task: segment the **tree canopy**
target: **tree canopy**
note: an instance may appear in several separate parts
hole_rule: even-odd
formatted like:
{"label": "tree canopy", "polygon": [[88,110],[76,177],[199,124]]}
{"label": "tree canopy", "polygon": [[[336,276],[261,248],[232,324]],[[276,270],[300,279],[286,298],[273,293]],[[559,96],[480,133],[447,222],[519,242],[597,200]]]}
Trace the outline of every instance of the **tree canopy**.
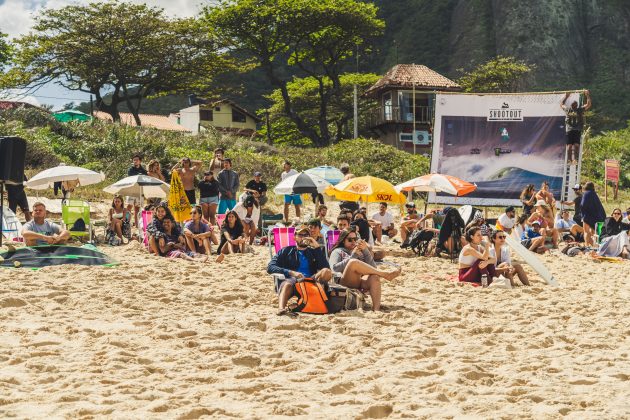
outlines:
{"label": "tree canopy", "polygon": [[[340,76],[355,54],[367,48],[367,40],[382,33],[385,24],[377,16],[377,8],[372,4],[354,0],[221,0],[216,5],[205,8],[205,20],[218,36],[223,44],[236,53],[244,53],[256,66],[260,66],[269,82],[279,91],[285,113],[303,137],[309,138],[316,146],[327,146],[334,137],[330,131],[329,104],[333,98],[342,96]],[[316,126],[311,125],[294,105],[288,85],[294,74],[310,77],[316,82],[318,102]]]}
{"label": "tree canopy", "polygon": [[10,60],[11,54],[11,45],[7,42],[6,38],[6,34],[0,32],[0,72],[4,67]]}
{"label": "tree canopy", "polygon": [[519,90],[525,78],[535,67],[513,57],[497,56],[462,76],[458,82],[466,92],[493,93],[498,93],[515,92]]}
{"label": "tree canopy", "polygon": [[[229,67],[229,60],[219,53],[218,46],[211,34],[194,19],[168,19],[160,8],[149,7],[143,4],[110,1],[105,3],[92,3],[88,5],[72,5],[57,9],[48,9],[36,17],[33,31],[15,41],[15,54],[12,68],[3,76],[2,87],[20,87],[33,91],[50,82],[54,82],[68,89],[89,93],[95,96],[96,108],[109,113],[115,121],[119,120],[118,104],[125,103],[136,119],[137,125],[141,124],[138,114],[141,100],[146,97],[186,90],[207,88],[214,74]],[[108,92],[108,101],[104,100]]]}

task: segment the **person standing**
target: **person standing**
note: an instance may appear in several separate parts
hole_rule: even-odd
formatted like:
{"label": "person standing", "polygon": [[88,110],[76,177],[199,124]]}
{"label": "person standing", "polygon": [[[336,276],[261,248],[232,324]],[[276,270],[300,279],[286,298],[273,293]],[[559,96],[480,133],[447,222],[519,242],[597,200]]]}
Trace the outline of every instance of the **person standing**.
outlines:
{"label": "person standing", "polygon": [[565,97],[561,104],[561,107],[566,114],[565,120],[567,152],[567,159],[573,164],[577,164],[576,155],[579,156],[578,152],[581,140],[582,131],[584,127],[584,113],[590,109],[592,104],[589,90],[585,90],[585,94],[587,102],[584,106],[580,107],[577,101],[573,101],[570,106],[566,106],[566,102],[571,94],[571,92],[567,92]]}
{"label": "person standing", "polygon": [[216,148],[214,151],[214,158],[211,160],[209,170],[210,171],[217,174],[223,169],[224,149],[222,148]]}
{"label": "person standing", "polygon": [[[19,206],[24,215],[26,222],[29,222],[32,218],[26,194],[24,190],[24,183],[16,185],[6,184],[6,189],[8,198],[9,208],[14,214],[16,211],[18,206]],[[24,181],[28,181],[25,175],[24,177]]]}
{"label": "person standing", "polygon": [[195,177],[197,173],[201,168],[202,162],[198,160],[192,161],[189,157],[185,157],[172,168],[172,171],[177,171],[181,179],[185,193],[191,206],[194,206],[196,203]]}
{"label": "person standing", "polygon": [[236,204],[236,196],[239,186],[239,177],[237,173],[232,170],[232,160],[226,157],[223,161],[223,168],[217,176],[219,184],[220,198],[218,210],[218,214],[223,214],[232,209]]}
{"label": "person standing", "polygon": [[594,246],[595,225],[599,222],[603,222],[606,218],[605,210],[598,196],[595,191],[594,182],[587,182],[584,187],[585,192],[582,197],[581,204],[581,213],[586,246]]}
{"label": "person standing", "polygon": [[[291,204],[295,205],[295,209],[296,217],[299,219],[301,215],[301,207],[302,203],[301,198],[299,194],[295,194],[291,195],[284,195],[284,219],[287,223],[289,220],[289,209]],[[291,163],[285,160],[284,165],[284,170],[281,174],[281,181],[282,181],[291,176],[298,174],[296,170],[291,168]]]}
{"label": "person standing", "polygon": [[[127,206],[127,210],[131,211],[133,208],[133,211],[135,226],[138,226],[138,213],[142,204],[142,197],[134,196],[125,196],[125,202]],[[142,158],[140,154],[135,154],[132,158],[132,166],[128,170],[127,176],[148,175],[147,171],[142,165]]]}
{"label": "person standing", "polygon": [[198,185],[200,192],[200,200],[203,216],[207,220],[214,226],[216,223],[216,218],[217,208],[220,201],[219,197],[220,191],[218,182],[214,177],[213,172],[207,170],[204,174],[204,178]]}
{"label": "person standing", "polygon": [[244,191],[252,195],[258,202],[261,207],[267,202],[267,198],[266,193],[268,188],[266,184],[262,180],[262,173],[257,171],[253,175],[253,179],[248,182],[245,186]]}
{"label": "person standing", "polygon": [[581,209],[581,204],[583,192],[581,184],[577,183],[573,188],[575,194],[575,198],[571,201],[561,203],[564,205],[574,206],[574,213],[573,220],[577,225],[582,226]]}

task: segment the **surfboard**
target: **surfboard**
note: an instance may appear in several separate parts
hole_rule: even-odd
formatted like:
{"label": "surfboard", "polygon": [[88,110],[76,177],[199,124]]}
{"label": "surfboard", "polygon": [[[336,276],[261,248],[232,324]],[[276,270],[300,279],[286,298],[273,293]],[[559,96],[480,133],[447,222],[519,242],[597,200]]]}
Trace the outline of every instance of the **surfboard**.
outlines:
{"label": "surfboard", "polygon": [[527,249],[511,236],[507,234],[506,241],[509,246],[528,264],[540,275],[547,284],[553,286],[557,286],[557,282],[551,273],[541,261],[537,258],[535,254]]}

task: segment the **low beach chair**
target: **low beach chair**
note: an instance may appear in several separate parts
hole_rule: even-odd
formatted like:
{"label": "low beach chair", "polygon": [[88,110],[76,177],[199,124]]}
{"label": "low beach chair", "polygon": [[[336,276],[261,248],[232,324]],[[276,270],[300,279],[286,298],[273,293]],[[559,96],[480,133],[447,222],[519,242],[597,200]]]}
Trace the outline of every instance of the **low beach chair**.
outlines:
{"label": "low beach chair", "polygon": [[143,210],[140,215],[139,219],[141,224],[143,224],[139,228],[139,233],[141,237],[144,246],[147,248],[149,247],[149,239],[146,230],[148,224],[152,221],[153,217],[153,211]]}
{"label": "low beach chair", "polygon": [[342,231],[338,230],[328,230],[325,235],[326,253],[326,257],[328,258],[332,249],[337,242]]}
{"label": "low beach chair", "polygon": [[62,220],[65,227],[70,233],[71,237],[88,238],[88,242],[92,243],[93,233],[93,227],[90,218],[90,206],[87,202],[76,200],[65,200],[62,206]]}
{"label": "low beach chair", "polygon": [[216,214],[215,216],[217,227],[218,225],[219,230],[220,230],[225,219],[226,218],[226,214]]}
{"label": "low beach chair", "polygon": [[14,212],[7,207],[3,207],[3,214],[0,214],[0,218],[2,221],[2,236],[8,240],[16,242],[23,242],[23,238],[21,235],[22,225],[17,217]]}
{"label": "low beach chair", "polygon": [[283,221],[283,214],[279,213],[274,215],[262,215],[261,224],[261,236],[264,237],[269,234],[270,227],[274,225]]}
{"label": "low beach chair", "polygon": [[276,254],[282,248],[287,246],[296,245],[294,234],[295,234],[295,227],[274,227],[269,231],[268,236],[268,244],[270,256],[271,257]]}

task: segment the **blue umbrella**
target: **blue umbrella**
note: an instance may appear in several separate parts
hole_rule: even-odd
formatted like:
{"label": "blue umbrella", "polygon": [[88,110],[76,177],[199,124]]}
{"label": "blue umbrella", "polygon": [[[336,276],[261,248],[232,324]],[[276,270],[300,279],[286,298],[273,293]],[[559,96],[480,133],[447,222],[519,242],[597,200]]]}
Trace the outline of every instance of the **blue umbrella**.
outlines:
{"label": "blue umbrella", "polygon": [[317,166],[319,167],[312,168],[305,171],[305,173],[318,176],[324,179],[330,183],[330,184],[335,185],[342,181],[344,177],[344,175],[340,170],[335,167],[331,166]]}

